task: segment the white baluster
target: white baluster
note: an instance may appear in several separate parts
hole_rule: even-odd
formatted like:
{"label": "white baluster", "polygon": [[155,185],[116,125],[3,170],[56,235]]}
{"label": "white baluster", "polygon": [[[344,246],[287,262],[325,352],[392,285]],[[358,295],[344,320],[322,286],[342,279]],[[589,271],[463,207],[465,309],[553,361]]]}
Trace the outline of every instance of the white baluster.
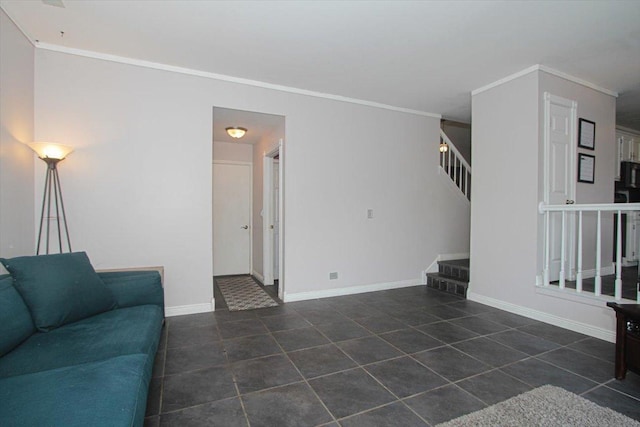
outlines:
{"label": "white baluster", "polygon": [[621,232],[622,226],[622,211],[618,209],[617,222],[617,227],[616,246],[617,250],[616,257],[616,269],[615,290],[614,295],[616,300],[620,300],[622,297],[622,280],[621,276],[622,270],[621,256],[622,250],[622,236]]}
{"label": "white baluster", "polygon": [[457,155],[454,155],[454,160],[453,177],[453,181],[455,185],[459,188],[459,185],[457,180],[458,174],[459,161]]}
{"label": "white baluster", "polygon": [[465,167],[465,170],[464,191],[464,195],[468,197],[468,182],[469,174]]}
{"label": "white baluster", "polygon": [[579,211],[578,234],[578,247],[577,262],[576,285],[576,290],[578,293],[582,292],[582,270],[583,264],[582,260],[583,254],[582,256],[583,220],[583,210]]}
{"label": "white baluster", "polygon": [[601,296],[601,212],[599,209],[597,212],[596,251],[596,269],[594,282],[595,286],[594,292],[595,296]]}
{"label": "white baluster", "polygon": [[561,260],[559,276],[559,288],[564,290],[565,286],[565,267],[566,241],[565,237],[566,217],[566,211],[562,211],[561,239]]}
{"label": "white baluster", "polygon": [[551,212],[547,211],[544,214],[545,237],[544,244],[544,258],[543,281],[543,286],[548,287],[550,283],[549,276],[550,252],[550,224],[549,226]]}

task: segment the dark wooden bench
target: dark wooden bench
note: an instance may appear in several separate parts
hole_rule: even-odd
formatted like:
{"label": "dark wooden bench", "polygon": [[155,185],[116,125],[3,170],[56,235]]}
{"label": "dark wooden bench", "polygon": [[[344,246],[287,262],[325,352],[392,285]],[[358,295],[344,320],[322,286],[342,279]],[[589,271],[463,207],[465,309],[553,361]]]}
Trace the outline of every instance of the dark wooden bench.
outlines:
{"label": "dark wooden bench", "polygon": [[627,369],[635,373],[640,375],[640,304],[619,304],[610,302],[606,304],[615,310],[617,322],[616,333],[615,375],[616,379],[621,380],[625,378]]}

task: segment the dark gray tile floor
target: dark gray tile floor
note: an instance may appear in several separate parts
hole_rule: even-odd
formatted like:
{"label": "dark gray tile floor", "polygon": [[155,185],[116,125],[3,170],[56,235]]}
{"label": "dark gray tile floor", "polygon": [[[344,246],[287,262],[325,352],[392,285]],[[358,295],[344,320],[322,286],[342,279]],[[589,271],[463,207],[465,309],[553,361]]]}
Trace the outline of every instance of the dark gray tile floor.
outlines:
{"label": "dark gray tile floor", "polygon": [[609,343],[419,286],[395,290],[292,303],[261,310],[232,312],[222,309],[212,313],[168,318],[154,368],[147,406],[146,426],[371,426],[380,425],[431,426],[480,409],[545,384],[554,384],[640,421],[640,376],[628,372],[626,381],[613,380],[614,345]]}

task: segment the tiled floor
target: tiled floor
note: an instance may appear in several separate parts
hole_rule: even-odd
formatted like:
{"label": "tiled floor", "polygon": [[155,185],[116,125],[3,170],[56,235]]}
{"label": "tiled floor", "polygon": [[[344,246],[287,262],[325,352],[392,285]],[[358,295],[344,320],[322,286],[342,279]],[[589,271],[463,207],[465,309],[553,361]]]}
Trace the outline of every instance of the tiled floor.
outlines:
{"label": "tiled floor", "polygon": [[640,421],[640,376],[629,373],[625,381],[613,380],[613,344],[521,317],[420,286],[396,290],[293,303],[261,310],[234,312],[219,310],[213,313],[168,318],[151,383],[145,426],[164,426],[371,426],[380,425],[421,426],[434,425],[493,404],[545,384],[557,385]]}

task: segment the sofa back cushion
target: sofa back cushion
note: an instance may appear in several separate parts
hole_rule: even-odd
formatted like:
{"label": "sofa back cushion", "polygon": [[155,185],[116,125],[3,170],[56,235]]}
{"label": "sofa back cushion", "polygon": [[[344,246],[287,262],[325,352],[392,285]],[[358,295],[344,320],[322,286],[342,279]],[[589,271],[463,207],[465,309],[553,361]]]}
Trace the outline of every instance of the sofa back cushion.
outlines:
{"label": "sofa back cushion", "polygon": [[23,298],[30,310],[37,329],[41,331],[48,331],[68,323],[74,322],[111,309],[115,307],[115,301],[110,291],[100,279],[91,265],[86,253],[82,252],[60,254],[20,257],[9,259],[0,258],[1,262],[14,278],[14,285]]}
{"label": "sofa back cushion", "polygon": [[13,285],[13,278],[9,275],[0,275],[0,357],[6,354],[25,340],[36,331],[34,324],[29,311],[24,301]]}

